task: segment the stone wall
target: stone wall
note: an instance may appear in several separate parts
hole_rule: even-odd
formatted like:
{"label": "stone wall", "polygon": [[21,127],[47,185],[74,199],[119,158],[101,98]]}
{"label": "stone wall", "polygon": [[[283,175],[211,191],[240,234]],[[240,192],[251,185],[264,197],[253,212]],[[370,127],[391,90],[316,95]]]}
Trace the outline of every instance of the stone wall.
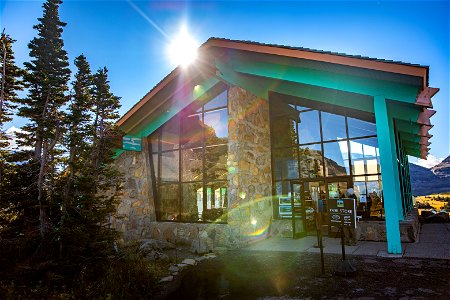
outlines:
{"label": "stone wall", "polygon": [[228,222],[232,235],[238,239],[236,242],[241,244],[266,236],[272,220],[272,190],[271,161],[269,107],[268,101],[262,99],[239,87],[231,87],[228,94],[229,108],[229,127],[228,160],[229,171],[228,175],[229,189],[229,213]]}
{"label": "stone wall", "polygon": [[116,158],[115,163],[120,172],[122,172],[123,176],[122,190],[117,209],[116,217],[112,218],[112,226],[123,233],[123,239],[137,239],[149,235],[150,223],[155,220],[155,207],[152,194],[147,141],[143,138],[142,152],[126,151]]}
{"label": "stone wall", "polygon": [[[366,221],[361,221],[357,223],[356,233],[358,240],[375,241],[386,241],[386,228],[385,221],[375,221],[370,220]],[[417,209],[413,209],[405,218],[404,220],[399,222],[400,224],[400,234],[401,242],[413,242],[417,241],[420,229]]]}
{"label": "stone wall", "polygon": [[147,141],[143,139],[142,152],[126,151],[117,158],[115,163],[124,174],[123,189],[117,210],[117,217],[112,219],[112,225],[123,233],[124,240],[151,238],[164,240],[177,244],[190,245],[193,251],[201,253],[210,251],[218,247],[238,247],[247,242],[266,236],[272,219],[271,184],[270,128],[269,123],[269,106],[266,100],[258,98],[250,93],[238,87],[231,87],[228,94],[229,102],[229,117],[228,128],[229,132],[228,153],[228,191],[229,207],[228,224],[215,224],[156,222],[155,207],[152,191],[150,165],[147,145]]}

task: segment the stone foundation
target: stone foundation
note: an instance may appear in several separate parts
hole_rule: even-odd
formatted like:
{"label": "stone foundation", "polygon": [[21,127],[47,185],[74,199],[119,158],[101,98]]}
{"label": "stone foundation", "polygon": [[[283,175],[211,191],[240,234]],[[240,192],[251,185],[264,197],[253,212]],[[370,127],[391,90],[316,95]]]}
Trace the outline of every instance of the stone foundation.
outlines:
{"label": "stone foundation", "polygon": [[[357,224],[356,232],[358,240],[373,241],[386,241],[386,227],[384,221],[361,220]],[[401,242],[405,242],[409,243],[417,241],[420,229],[417,209],[413,209],[407,216],[404,221],[400,221],[400,228]]]}

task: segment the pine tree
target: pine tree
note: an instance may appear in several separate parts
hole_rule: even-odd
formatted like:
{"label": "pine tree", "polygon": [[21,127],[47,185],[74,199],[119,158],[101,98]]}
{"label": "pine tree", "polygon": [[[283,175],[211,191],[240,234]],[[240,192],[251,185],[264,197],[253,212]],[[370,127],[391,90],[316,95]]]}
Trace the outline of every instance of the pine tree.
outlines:
{"label": "pine tree", "polygon": [[7,166],[6,162],[9,151],[5,149],[9,146],[9,139],[5,132],[3,127],[5,122],[8,122],[12,120],[12,114],[16,104],[19,100],[17,92],[23,89],[23,85],[21,78],[23,75],[23,71],[15,65],[14,57],[14,53],[12,49],[12,45],[15,41],[3,31],[0,37],[0,62],[1,70],[0,77],[1,75],[0,106],[0,203],[4,192],[3,186],[4,180],[4,172],[8,166]]}
{"label": "pine tree", "polygon": [[38,31],[38,35],[29,44],[31,61],[24,64],[28,73],[23,77],[29,86],[28,94],[19,108],[19,116],[27,118],[31,121],[23,129],[30,134],[24,137],[24,144],[34,148],[33,159],[36,165],[37,178],[36,183],[38,195],[40,232],[42,238],[46,237],[50,230],[49,210],[50,200],[55,174],[55,165],[58,154],[55,148],[61,137],[63,129],[62,121],[64,114],[61,108],[68,101],[65,93],[68,89],[67,83],[70,75],[67,53],[63,48],[64,44],[62,37],[63,28],[66,24],[60,21],[58,9],[62,1],[58,0],[48,0],[43,5],[44,10],[43,17],[38,19],[40,23],[33,28]]}

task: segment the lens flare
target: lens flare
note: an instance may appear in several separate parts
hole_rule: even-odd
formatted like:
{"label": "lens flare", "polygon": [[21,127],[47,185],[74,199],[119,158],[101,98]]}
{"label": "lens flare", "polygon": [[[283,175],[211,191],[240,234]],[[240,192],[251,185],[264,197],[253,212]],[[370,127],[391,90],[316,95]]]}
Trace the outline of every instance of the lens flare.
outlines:
{"label": "lens flare", "polygon": [[182,26],[180,30],[176,36],[172,39],[168,47],[167,51],[170,61],[175,65],[180,65],[185,67],[192,63],[196,60],[197,56],[198,43],[187,30],[186,26]]}

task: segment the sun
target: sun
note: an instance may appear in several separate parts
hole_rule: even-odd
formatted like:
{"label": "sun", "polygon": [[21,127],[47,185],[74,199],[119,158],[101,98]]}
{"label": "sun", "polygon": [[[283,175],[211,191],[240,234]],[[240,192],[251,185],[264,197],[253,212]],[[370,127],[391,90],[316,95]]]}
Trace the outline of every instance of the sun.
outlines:
{"label": "sun", "polygon": [[195,61],[197,57],[197,50],[199,46],[198,42],[194,38],[187,30],[186,26],[182,26],[177,34],[173,38],[168,46],[167,51],[168,56],[171,63],[178,66],[179,65],[185,67],[189,65]]}

